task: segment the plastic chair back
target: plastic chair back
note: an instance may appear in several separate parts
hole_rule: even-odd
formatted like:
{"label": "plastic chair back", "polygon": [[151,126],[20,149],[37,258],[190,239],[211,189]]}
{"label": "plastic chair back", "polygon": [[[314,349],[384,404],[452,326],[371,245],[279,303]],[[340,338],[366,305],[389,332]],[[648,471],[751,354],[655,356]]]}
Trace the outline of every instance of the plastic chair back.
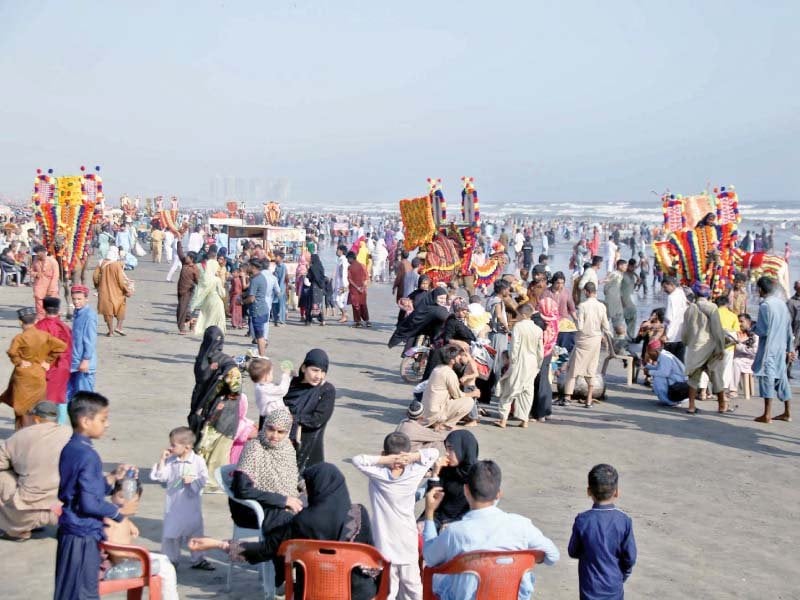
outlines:
{"label": "plastic chair back", "polygon": [[[349,542],[311,540],[287,540],[281,544],[278,554],[284,557],[286,573],[286,600],[347,600],[351,598],[351,571],[357,566],[374,569],[381,569],[378,591],[373,600],[385,600],[389,593],[389,574],[390,562],[383,557],[378,550],[369,545]],[[292,572],[294,564],[300,564],[304,573],[304,594],[302,599],[295,596]]]}
{"label": "plastic chair back", "polygon": [[475,600],[517,600],[522,578],[526,572],[533,570],[537,562],[544,560],[544,552],[535,549],[512,551],[479,551],[464,553],[439,566],[433,567],[425,567],[423,573],[423,600],[435,600],[439,597],[433,593],[433,575],[471,574],[477,577],[478,583]]}
{"label": "plastic chair back", "polygon": [[145,586],[149,589],[149,600],[161,600],[161,577],[151,574],[151,566],[149,552],[143,547],[114,544],[102,542],[100,548],[108,552],[115,551],[131,554],[142,563],[142,576],[133,578],[108,580],[101,580],[98,585],[99,595],[104,595],[127,591],[127,596],[129,600],[141,599]]}

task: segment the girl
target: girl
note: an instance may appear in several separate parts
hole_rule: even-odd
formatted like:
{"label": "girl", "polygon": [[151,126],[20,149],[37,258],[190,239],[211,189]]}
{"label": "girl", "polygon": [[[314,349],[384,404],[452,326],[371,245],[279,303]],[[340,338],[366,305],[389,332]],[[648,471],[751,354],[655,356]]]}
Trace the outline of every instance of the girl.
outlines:
{"label": "girl", "polygon": [[333,413],[336,393],[335,387],[326,380],[329,363],[328,355],[322,349],[312,349],[307,354],[299,370],[299,374],[292,379],[288,392],[284,397],[284,402],[295,419],[290,436],[297,449],[299,471],[303,473],[305,469],[324,461],[324,435],[326,426]]}
{"label": "girl", "polygon": [[433,470],[433,480],[439,479],[439,483],[444,492],[444,496],[434,515],[434,520],[438,531],[444,525],[461,519],[470,509],[464,491],[464,486],[469,472],[473,465],[478,462],[479,447],[477,440],[471,432],[464,430],[457,430],[450,433],[445,439],[446,455],[438,460]]}

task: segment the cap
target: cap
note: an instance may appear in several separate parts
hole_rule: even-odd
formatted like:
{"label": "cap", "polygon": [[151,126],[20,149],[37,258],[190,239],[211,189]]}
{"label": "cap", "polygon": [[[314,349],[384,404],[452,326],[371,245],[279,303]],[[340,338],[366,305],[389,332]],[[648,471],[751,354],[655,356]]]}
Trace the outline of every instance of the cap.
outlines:
{"label": "cap", "polygon": [[36,315],[36,309],[32,307],[26,307],[17,310],[18,317],[21,319],[24,317],[32,315]]}
{"label": "cap", "polygon": [[42,401],[38,403],[30,410],[30,414],[36,416],[44,418],[56,418],[58,415],[58,409],[56,403],[49,401]]}
{"label": "cap", "polygon": [[417,419],[422,415],[423,411],[423,406],[421,402],[415,400],[410,403],[407,411],[408,417],[412,419]]}
{"label": "cap", "polygon": [[89,294],[89,288],[83,285],[77,284],[78,285],[73,285],[71,288],[71,292],[72,294],[77,293],[83,293],[83,294],[88,296]]}
{"label": "cap", "polygon": [[652,350],[657,350],[662,348],[663,347],[663,343],[658,339],[654,339],[649,341],[647,345],[647,349]]}

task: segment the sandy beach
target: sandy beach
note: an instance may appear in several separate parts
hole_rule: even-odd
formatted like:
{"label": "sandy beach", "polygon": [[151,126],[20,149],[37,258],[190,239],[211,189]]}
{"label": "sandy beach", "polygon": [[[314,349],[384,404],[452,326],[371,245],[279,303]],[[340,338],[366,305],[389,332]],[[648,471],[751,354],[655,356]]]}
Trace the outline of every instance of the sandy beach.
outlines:
{"label": "sandy beach", "polygon": [[[739,399],[740,409],[731,416],[717,417],[711,403],[699,403],[705,414],[693,417],[677,410],[658,407],[650,390],[641,386],[625,387],[619,363],[610,367],[608,400],[590,410],[579,407],[555,407],[551,422],[504,430],[484,425],[474,430],[480,444],[480,457],[495,459],[504,471],[502,509],[527,515],[557,546],[563,555],[555,567],[538,566],[535,595],[539,598],[574,599],[578,594],[577,563],[565,554],[574,516],[591,506],[586,496],[586,473],[596,462],[611,462],[620,472],[621,497],[618,506],[632,516],[640,558],[625,589],[629,598],[799,599],[794,551],[799,533],[800,488],[796,485],[800,454],[797,423],[754,424],[752,418],[760,413],[761,401]],[[140,513],[133,519],[141,531],[140,543],[151,550],[159,549],[164,492],[148,478],[149,470],[166,444],[169,429],[184,424],[193,382],[192,367],[200,338],[178,336],[174,322],[175,284],[163,281],[168,267],[143,260],[132,274],[137,293],[129,302],[126,337],[98,337],[99,359],[97,390],[111,398],[111,427],[106,437],[95,444],[107,467],[123,461],[138,464],[145,484]],[[368,294],[376,329],[359,330],[339,325],[301,327],[294,312],[287,327],[271,330],[269,356],[299,363],[307,350],[319,346],[331,355],[329,379],[337,388],[337,405],[326,435],[326,459],[342,468],[354,502],[367,502],[367,482],[345,459],[362,452],[379,453],[383,437],[402,419],[412,391],[398,376],[399,351],[386,349],[395,310],[388,285],[374,284]],[[23,543],[0,541],[4,561],[3,598],[46,598],[52,596],[55,550],[54,527]],[[225,567],[222,554],[210,554],[218,569],[212,573],[190,571],[186,557],[177,571],[181,598],[255,598],[261,596],[256,570],[236,570],[232,592],[224,593]],[[31,288],[1,288],[0,344],[5,349],[18,331],[15,309],[32,303]],[[223,539],[231,535],[231,523],[225,496],[208,494],[203,500],[206,534]],[[236,331],[225,341],[229,354],[242,354],[250,341]],[[0,438],[13,433],[12,411],[4,405],[0,410]],[[8,360],[0,360],[0,378],[5,383],[12,369]],[[249,418],[257,419],[250,381],[244,383],[250,400]],[[554,267],[563,268],[562,256],[569,244],[560,241]],[[639,307],[641,316],[660,300],[650,297]]]}

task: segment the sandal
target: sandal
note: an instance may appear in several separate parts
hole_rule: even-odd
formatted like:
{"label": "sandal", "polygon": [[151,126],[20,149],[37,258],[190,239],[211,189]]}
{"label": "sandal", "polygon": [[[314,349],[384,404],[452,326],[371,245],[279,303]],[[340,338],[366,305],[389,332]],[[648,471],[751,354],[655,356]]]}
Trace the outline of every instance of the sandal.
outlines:
{"label": "sandal", "polygon": [[192,569],[208,571],[214,571],[215,567],[206,559],[202,559],[201,561],[191,566]]}
{"label": "sandal", "polygon": [[122,330],[116,329],[113,331],[119,335],[125,337],[127,334]]}
{"label": "sandal", "polygon": [[693,415],[699,414],[702,411],[698,408],[695,408],[694,411],[688,410],[688,408],[685,412],[686,414]]}

